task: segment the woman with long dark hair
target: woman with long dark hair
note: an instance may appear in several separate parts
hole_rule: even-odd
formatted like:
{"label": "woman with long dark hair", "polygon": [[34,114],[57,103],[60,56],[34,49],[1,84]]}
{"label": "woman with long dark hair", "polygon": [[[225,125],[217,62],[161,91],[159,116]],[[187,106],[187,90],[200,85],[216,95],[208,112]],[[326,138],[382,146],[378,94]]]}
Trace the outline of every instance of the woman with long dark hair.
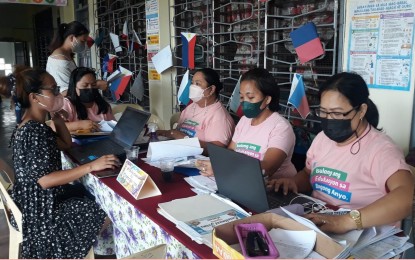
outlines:
{"label": "woman with long dark hair", "polygon": [[94,70],[84,67],[77,67],[71,74],[66,97],[64,100],[64,104],[63,109],[69,114],[66,118],[66,125],[71,132],[78,130],[87,130],[98,131],[100,130],[98,122],[103,120],[107,121],[116,119],[113,116],[110,104],[104,100],[98,90],[96,76]]}
{"label": "woman with long dark hair", "polygon": [[390,224],[395,225],[411,213],[414,188],[413,179],[409,167],[405,162],[403,153],[388,136],[378,130],[379,114],[375,104],[370,100],[368,87],[362,77],[354,73],[344,72],[335,75],[328,79],[320,88],[320,108],[315,111],[316,116],[320,117],[323,131],[317,135],[307,153],[306,166],[293,178],[283,178],[271,181],[268,185],[276,190],[282,189],[286,193],[290,190],[297,192],[312,192],[312,196],[317,198],[331,205],[352,210],[349,214],[338,216],[332,216],[325,214],[310,214],[305,216],[310,219],[324,231],[338,233],[344,233],[351,230]]}

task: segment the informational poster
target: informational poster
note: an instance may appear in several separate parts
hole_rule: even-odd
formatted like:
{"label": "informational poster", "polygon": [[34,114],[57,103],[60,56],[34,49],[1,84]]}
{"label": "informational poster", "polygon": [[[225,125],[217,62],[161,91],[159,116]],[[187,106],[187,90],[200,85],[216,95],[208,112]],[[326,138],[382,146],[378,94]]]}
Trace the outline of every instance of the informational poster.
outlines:
{"label": "informational poster", "polygon": [[386,89],[404,91],[409,91],[411,85],[410,78],[411,80],[414,42],[414,24],[415,2],[411,0],[348,0],[346,8],[346,22],[349,26],[345,36],[347,51],[345,54],[347,71],[352,71],[358,73],[363,77],[370,88]]}
{"label": "informational poster", "polygon": [[148,56],[148,71],[149,69],[148,78],[151,81],[157,81],[161,80],[160,74],[158,74],[153,63],[151,59],[154,55],[158,53],[160,49],[160,38],[159,34],[160,30],[159,19],[159,9],[158,0],[146,0],[145,4],[146,14],[146,25],[147,41],[146,41]]}
{"label": "informational poster", "polygon": [[67,0],[0,0],[0,3],[7,3],[26,4],[35,4],[40,5],[38,4],[44,5],[48,5],[63,6],[67,6]]}

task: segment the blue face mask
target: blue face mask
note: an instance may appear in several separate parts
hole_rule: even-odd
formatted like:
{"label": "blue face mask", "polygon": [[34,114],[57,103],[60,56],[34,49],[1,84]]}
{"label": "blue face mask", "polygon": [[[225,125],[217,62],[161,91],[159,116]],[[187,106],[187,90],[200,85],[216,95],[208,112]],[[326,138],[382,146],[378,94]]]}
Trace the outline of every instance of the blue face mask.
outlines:
{"label": "blue face mask", "polygon": [[265,109],[262,109],[260,108],[263,101],[263,100],[260,101],[255,103],[251,103],[246,101],[243,101],[241,102],[243,114],[248,118],[255,118]]}

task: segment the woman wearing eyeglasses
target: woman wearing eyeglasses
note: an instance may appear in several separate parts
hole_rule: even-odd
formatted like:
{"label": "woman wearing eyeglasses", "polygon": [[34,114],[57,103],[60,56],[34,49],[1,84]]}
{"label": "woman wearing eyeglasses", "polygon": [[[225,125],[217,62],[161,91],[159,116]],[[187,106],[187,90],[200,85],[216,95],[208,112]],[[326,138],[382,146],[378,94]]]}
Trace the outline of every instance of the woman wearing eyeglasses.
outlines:
{"label": "woman wearing eyeglasses", "polygon": [[382,225],[394,224],[408,216],[412,207],[412,200],[414,187],[410,169],[405,162],[403,153],[393,142],[389,137],[377,129],[379,117],[378,111],[375,105],[369,98],[368,86],[359,74],[344,72],[332,76],[320,89],[320,107],[315,113],[320,118],[323,131],[316,136],[307,154],[306,167],[293,178],[284,178],[270,181],[269,185],[277,190],[282,189],[286,193],[290,190],[296,192],[312,192],[312,196],[321,200],[331,205],[352,210],[349,214],[338,216],[332,216],[321,214],[311,214],[305,215],[324,231],[338,233],[344,233],[348,231]]}
{"label": "woman wearing eyeglasses", "polygon": [[[12,135],[11,141],[15,179],[12,192],[12,198],[22,213],[23,238],[21,255],[22,259],[35,258],[85,258],[105,220],[105,214],[94,201],[80,194],[76,198],[68,196],[67,192],[73,190],[73,186],[68,184],[92,171],[97,171],[109,168],[115,168],[119,163],[118,159],[113,155],[104,156],[90,163],[68,170],[62,170],[60,150],[67,148],[71,143],[71,137],[60,114],[63,103],[63,98],[53,77],[45,71],[40,69],[27,69],[16,76],[16,94],[19,102],[26,111],[21,122]],[[49,112],[55,125],[56,133],[45,124],[45,117]]]}
{"label": "woman wearing eyeglasses", "polygon": [[104,100],[98,90],[95,71],[84,67],[77,67],[71,74],[69,82],[68,89],[63,108],[68,114],[66,118],[66,125],[70,132],[81,130],[90,131],[100,131],[100,127],[98,123],[103,120],[108,121],[116,119],[113,116],[110,104]]}

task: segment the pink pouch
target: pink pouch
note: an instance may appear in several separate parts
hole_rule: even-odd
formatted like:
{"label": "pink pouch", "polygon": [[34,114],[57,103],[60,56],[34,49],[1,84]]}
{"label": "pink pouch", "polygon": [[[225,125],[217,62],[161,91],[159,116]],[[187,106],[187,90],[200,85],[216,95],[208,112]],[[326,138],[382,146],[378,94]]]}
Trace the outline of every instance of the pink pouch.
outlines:
{"label": "pink pouch", "polygon": [[[235,225],[235,231],[239,241],[242,251],[243,254],[245,258],[261,258],[274,259],[279,257],[279,253],[272,240],[268,233],[267,229],[265,227],[262,223],[251,223],[249,224],[241,224]],[[245,245],[248,234],[251,231],[255,231],[259,232],[266,241],[267,244],[269,249],[269,255],[249,256]]]}

